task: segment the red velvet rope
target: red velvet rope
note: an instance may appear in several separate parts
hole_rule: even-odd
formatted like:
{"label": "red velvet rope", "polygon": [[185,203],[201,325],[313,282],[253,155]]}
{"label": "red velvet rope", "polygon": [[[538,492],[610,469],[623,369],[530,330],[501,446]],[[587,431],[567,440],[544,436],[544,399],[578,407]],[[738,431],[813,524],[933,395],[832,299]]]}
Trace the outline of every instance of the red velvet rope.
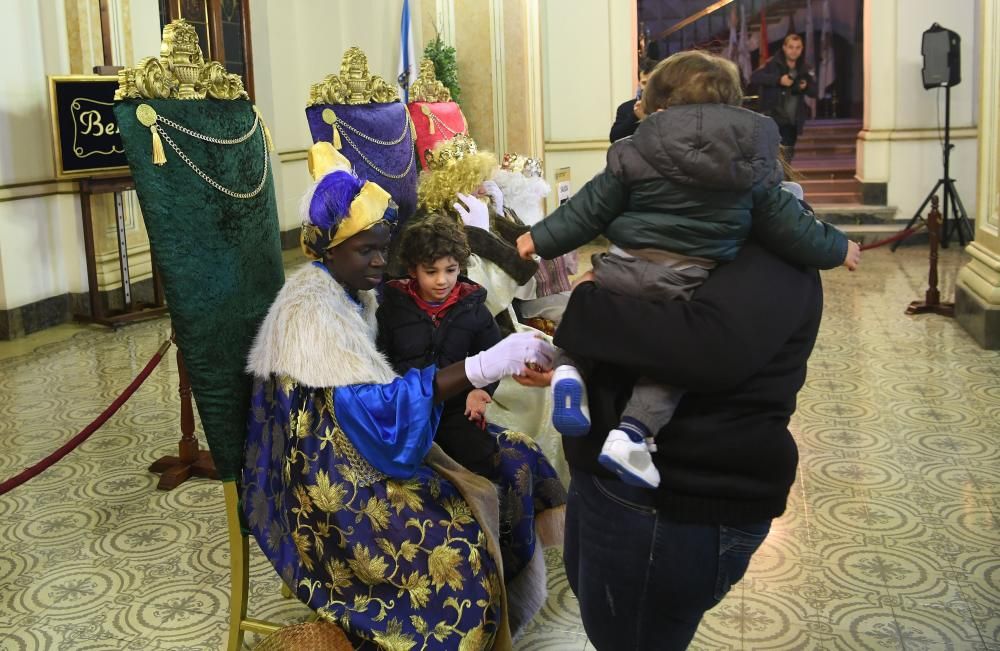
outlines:
{"label": "red velvet rope", "polygon": [[85,441],[113,415],[117,412],[147,378],[160,361],[171,344],[169,339],[161,345],[156,353],[132,382],[98,417],[75,436],[45,458],[13,477],[0,484],[0,495],[5,494],[41,473],[53,465]]}
{"label": "red velvet rope", "polygon": [[920,229],[924,226],[921,223],[921,225],[905,229],[887,238],[861,246],[862,251],[873,249],[904,239]]}

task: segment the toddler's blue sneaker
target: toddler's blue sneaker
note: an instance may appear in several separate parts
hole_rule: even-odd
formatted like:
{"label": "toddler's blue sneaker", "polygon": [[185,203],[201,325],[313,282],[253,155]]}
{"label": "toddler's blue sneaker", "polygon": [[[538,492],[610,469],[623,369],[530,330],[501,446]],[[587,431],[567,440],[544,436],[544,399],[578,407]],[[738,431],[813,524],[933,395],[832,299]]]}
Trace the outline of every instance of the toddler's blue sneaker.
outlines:
{"label": "toddler's blue sneaker", "polygon": [[577,369],[572,366],[564,365],[556,368],[552,379],[553,403],[552,422],[555,429],[563,435],[577,437],[586,435],[589,431],[591,423],[587,403],[586,387]]}

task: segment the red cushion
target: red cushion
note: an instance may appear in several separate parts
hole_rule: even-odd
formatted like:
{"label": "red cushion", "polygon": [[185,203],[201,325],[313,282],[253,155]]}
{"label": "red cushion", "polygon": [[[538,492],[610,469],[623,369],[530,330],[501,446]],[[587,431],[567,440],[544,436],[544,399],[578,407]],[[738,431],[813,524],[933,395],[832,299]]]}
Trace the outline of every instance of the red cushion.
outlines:
{"label": "red cushion", "polygon": [[[467,133],[467,123],[459,105],[454,102],[413,102],[407,105],[416,132],[416,146],[422,170],[427,168],[425,157],[426,151],[431,150],[440,141],[451,139],[457,133]],[[428,115],[428,110],[434,117]]]}

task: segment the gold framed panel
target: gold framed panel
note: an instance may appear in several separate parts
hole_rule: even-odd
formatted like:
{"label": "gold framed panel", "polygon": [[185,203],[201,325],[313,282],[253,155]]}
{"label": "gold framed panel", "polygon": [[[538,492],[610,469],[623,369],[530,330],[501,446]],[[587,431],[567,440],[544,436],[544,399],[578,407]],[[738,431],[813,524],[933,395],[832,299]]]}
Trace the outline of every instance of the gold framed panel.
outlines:
{"label": "gold framed panel", "polygon": [[89,168],[69,171],[64,171],[62,151],[60,146],[62,142],[57,110],[56,97],[56,87],[59,82],[67,82],[86,83],[93,82],[114,83],[117,88],[118,76],[90,75],[49,75],[48,80],[49,101],[52,142],[55,159],[55,179],[64,180],[103,176],[121,176],[130,174],[128,164],[122,166]]}

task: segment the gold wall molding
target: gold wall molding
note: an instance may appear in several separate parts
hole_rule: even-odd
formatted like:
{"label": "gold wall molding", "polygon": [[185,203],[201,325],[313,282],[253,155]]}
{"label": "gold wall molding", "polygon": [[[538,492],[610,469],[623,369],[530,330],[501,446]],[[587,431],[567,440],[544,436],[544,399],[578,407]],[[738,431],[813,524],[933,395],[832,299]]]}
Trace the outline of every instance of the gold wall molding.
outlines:
{"label": "gold wall molding", "polygon": [[542,76],[542,56],[540,14],[539,0],[525,0],[525,52],[527,71],[526,85],[527,91],[525,99],[527,119],[527,140],[529,145],[524,152],[539,158],[544,155],[544,118]]}
{"label": "gold wall molding", "polygon": [[[936,129],[881,129],[877,130],[860,130],[856,139],[870,142],[883,141],[915,141],[938,140],[943,138],[943,132]],[[978,127],[960,127],[951,129],[951,140],[978,138],[979,131]]]}
{"label": "gold wall molding", "polygon": [[64,181],[53,179],[36,181],[16,183],[0,186],[0,203],[4,202],[22,200],[58,195],[79,194],[78,184],[72,181]]}
{"label": "gold wall molding", "polygon": [[973,212],[975,216],[975,240],[965,248],[970,260],[959,272],[955,290],[955,307],[956,319],[983,348],[1000,351],[1000,163],[996,160],[1000,150],[1000,50],[1000,6],[994,2],[982,2],[979,7],[980,39],[979,123],[981,132],[978,144],[978,172],[977,195]]}
{"label": "gold wall molding", "polygon": [[606,140],[568,140],[566,141],[545,141],[544,146],[547,152],[552,151],[561,152],[584,151],[607,150],[610,146],[610,142]]}
{"label": "gold wall molding", "polygon": [[982,128],[982,136],[979,143],[978,159],[979,167],[979,195],[976,205],[977,227],[976,240],[981,245],[988,242],[994,253],[1000,255],[1000,160],[1000,111],[997,106],[1000,101],[1000,45],[997,41],[1000,36],[1000,10],[995,3],[983,3],[980,9],[982,32],[980,79],[979,117]]}
{"label": "gold wall molding", "polygon": [[492,76],[494,150],[498,152],[504,152],[508,150],[507,122],[508,118],[508,108],[506,91],[507,83],[505,63],[507,61],[504,24],[504,0],[490,0],[490,34],[492,42],[493,54],[491,58]]}
{"label": "gold wall molding", "polygon": [[64,0],[65,13],[69,55],[70,74],[91,74],[93,67],[103,65],[104,57],[99,4],[92,0]]}
{"label": "gold wall molding", "polygon": [[280,163],[288,163],[306,160],[308,159],[308,149],[291,149],[291,150],[278,151],[278,158]]}
{"label": "gold wall molding", "polygon": [[447,45],[454,46],[456,29],[455,22],[455,9],[454,0],[435,0],[436,23],[435,27],[439,32],[442,39]]}

